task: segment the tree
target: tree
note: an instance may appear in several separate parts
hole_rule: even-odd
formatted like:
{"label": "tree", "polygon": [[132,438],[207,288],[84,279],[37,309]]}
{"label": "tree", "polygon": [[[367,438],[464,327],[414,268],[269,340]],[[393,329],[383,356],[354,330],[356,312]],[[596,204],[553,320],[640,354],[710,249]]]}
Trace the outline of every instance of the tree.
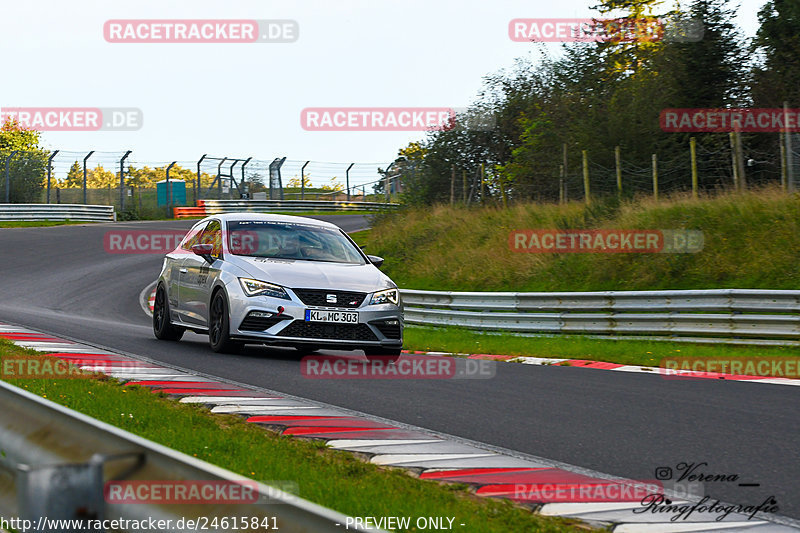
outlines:
{"label": "tree", "polygon": [[66,179],[62,182],[62,187],[67,188],[82,188],[83,180],[83,173],[81,164],[76,160],[71,166],[67,174]]}
{"label": "tree", "polygon": [[[0,160],[4,163],[13,151],[19,151],[9,162],[9,201],[13,203],[23,203],[39,201],[44,187],[45,174],[49,153],[39,146],[41,132],[21,126],[14,118],[8,118],[0,127]],[[3,167],[3,178],[5,178],[5,167]],[[3,183],[3,194],[7,185]]]}
{"label": "tree", "polygon": [[310,175],[305,174],[303,178],[303,185],[301,184],[301,180],[300,176],[296,175],[289,179],[287,183],[287,187],[294,188],[300,188],[303,186],[306,188],[310,188],[313,186],[312,184]]}
{"label": "tree", "polygon": [[795,0],[769,0],[758,13],[760,26],[755,39],[753,49],[760,57],[753,73],[753,99],[756,107],[781,107],[786,100],[791,106],[800,107],[800,34],[800,4]]}

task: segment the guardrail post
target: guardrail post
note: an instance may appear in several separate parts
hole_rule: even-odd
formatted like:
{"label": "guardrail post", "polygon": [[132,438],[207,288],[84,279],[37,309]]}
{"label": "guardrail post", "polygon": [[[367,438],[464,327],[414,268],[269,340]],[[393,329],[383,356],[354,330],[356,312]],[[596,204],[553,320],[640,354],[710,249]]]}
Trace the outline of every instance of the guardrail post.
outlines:
{"label": "guardrail post", "polygon": [[83,203],[85,206],[88,202],[87,201],[87,161],[95,151],[90,151],[83,160]]}
{"label": "guardrail post", "polygon": [[124,162],[132,152],[130,149],[125,154],[120,160],[120,167],[119,171],[120,181],[120,211],[123,211],[125,206],[125,194],[124,169]]}
{"label": "guardrail post", "polygon": [[170,207],[170,203],[171,198],[170,191],[170,178],[169,176],[171,168],[178,162],[174,161],[166,168],[166,208],[167,218],[171,218]]}
{"label": "guardrail post", "polygon": [[10,153],[7,157],[5,161],[5,172],[6,182],[5,199],[5,203],[10,203],[10,176],[9,169],[10,161],[19,150],[15,150]]}
{"label": "guardrail post", "polygon": [[58,154],[59,150],[54,150],[56,151],[52,152],[48,160],[47,175],[47,186],[46,203],[49,204],[50,202],[51,178],[52,172],[52,161],[54,157]]}
{"label": "guardrail post", "polygon": [[310,162],[311,161],[306,161],[304,165],[301,168],[301,200],[304,200],[305,178],[304,175],[304,170],[306,167]]}
{"label": "guardrail post", "polygon": [[347,201],[350,201],[350,192],[349,177],[349,173],[350,169],[354,166],[354,163],[351,163],[348,167],[346,171],[346,176],[347,196]]}

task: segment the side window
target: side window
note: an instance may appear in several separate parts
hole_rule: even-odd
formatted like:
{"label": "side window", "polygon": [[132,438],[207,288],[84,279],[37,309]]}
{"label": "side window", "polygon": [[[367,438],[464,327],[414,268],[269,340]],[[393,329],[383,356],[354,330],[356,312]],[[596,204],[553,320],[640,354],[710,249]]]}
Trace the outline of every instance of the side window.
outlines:
{"label": "side window", "polygon": [[192,246],[198,243],[202,230],[206,226],[207,222],[201,222],[193,227],[187,234],[184,238],[180,246],[181,250],[190,251]]}
{"label": "side window", "polygon": [[219,258],[222,252],[222,236],[221,225],[218,220],[212,220],[203,232],[200,238],[200,244],[212,244],[213,246],[211,257]]}

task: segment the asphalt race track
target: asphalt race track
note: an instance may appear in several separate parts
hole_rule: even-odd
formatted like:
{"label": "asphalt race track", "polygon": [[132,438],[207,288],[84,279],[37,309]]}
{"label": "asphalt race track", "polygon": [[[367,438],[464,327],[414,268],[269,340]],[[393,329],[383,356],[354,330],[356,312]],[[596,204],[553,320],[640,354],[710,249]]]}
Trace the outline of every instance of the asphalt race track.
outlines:
{"label": "asphalt race track", "polygon": [[[800,462],[798,456],[800,429],[800,387],[706,380],[665,380],[658,376],[563,367],[499,363],[493,380],[323,380],[302,378],[298,351],[249,346],[241,356],[219,355],[209,351],[206,338],[188,332],[180,343],[162,343],[153,337],[150,321],[141,308],[138,294],[157,277],[163,257],[156,255],[105,253],[102,238],[108,230],[188,229],[193,221],[175,221],[0,229],[0,320],[143,356],[221,378],[307,398],[487,444],[632,479],[653,480],[658,466],[675,469],[679,463],[709,463],[697,472],[739,475],[738,482],[705,483],[706,493],[731,503],[757,505],[772,495],[777,499],[782,515],[800,519]],[[366,228],[369,222],[361,215],[316,217],[332,221],[349,231]],[[759,487],[740,487],[738,483],[759,483]]]}

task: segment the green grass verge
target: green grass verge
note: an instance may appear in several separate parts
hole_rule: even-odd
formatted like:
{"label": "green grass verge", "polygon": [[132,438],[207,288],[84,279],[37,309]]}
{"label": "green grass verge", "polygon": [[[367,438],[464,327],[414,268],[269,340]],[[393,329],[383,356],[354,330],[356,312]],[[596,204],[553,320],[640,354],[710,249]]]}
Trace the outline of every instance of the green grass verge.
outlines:
{"label": "green grass verge", "polygon": [[[575,202],[565,205],[520,203],[506,209],[495,207],[436,206],[407,209],[378,217],[370,235],[369,252],[387,259],[382,269],[402,288],[465,291],[560,291],[745,288],[800,289],[800,195],[791,195],[772,188],[696,199],[684,194],[655,202],[650,198],[619,202],[615,200],[598,200],[590,206]],[[704,231],[704,250],[694,254],[577,253],[569,254],[518,253],[510,250],[508,241],[511,230],[542,229],[683,229]]]}
{"label": "green grass verge", "polygon": [[0,228],[9,228],[32,227],[45,227],[66,225],[85,224],[91,224],[94,222],[82,221],[0,221]]}
{"label": "green grass verge", "polygon": [[664,341],[598,339],[576,336],[527,337],[504,334],[486,334],[455,327],[435,328],[409,326],[404,329],[404,349],[420,351],[439,351],[455,353],[508,355],[596,360],[630,365],[659,366],[662,359],[679,357],[700,358],[721,358],[788,357],[800,357],[800,347],[764,347],[729,345],[693,344]]}
{"label": "green grass verge", "polygon": [[[242,417],[214,414],[202,407],[179,403],[140,387],[133,386],[123,387],[115,379],[88,379],[13,380],[9,382],[50,400],[153,441],[259,481],[288,481],[296,484],[299,496],[351,516],[455,516],[455,524],[466,523],[465,531],[506,533],[510,531],[564,532],[586,527],[564,519],[537,516],[506,501],[481,498],[470,493],[464,485],[447,485],[416,479],[403,470],[383,468],[365,462],[350,453],[328,449],[320,442],[281,436],[244,421]],[[37,352],[20,348],[4,340],[0,340],[0,361],[29,356]]]}

